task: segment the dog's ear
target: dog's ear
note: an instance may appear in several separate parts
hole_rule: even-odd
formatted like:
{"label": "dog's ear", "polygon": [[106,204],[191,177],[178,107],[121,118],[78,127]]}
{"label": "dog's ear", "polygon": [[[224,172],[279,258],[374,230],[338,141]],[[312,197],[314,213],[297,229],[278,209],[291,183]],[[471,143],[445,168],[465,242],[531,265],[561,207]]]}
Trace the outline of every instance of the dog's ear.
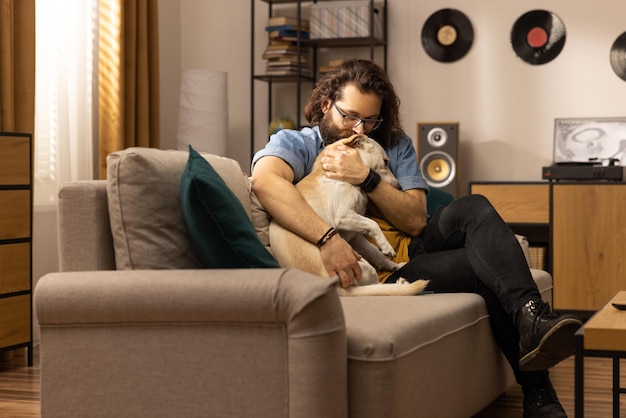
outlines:
{"label": "dog's ear", "polygon": [[360,134],[355,134],[347,138],[341,139],[342,143],[353,148],[355,148],[359,146],[364,135]]}

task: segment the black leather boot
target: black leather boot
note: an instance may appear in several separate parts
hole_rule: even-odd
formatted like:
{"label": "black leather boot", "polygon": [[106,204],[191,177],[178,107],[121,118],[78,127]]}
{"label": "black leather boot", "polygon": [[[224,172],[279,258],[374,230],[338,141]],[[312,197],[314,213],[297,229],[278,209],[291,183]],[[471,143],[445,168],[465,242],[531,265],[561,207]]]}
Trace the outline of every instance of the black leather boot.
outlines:
{"label": "black leather boot", "polygon": [[520,355],[519,366],[522,371],[546,370],[568,357],[574,353],[574,334],[582,324],[581,320],[572,315],[558,315],[552,312],[548,303],[541,301],[529,301],[520,310],[517,315],[517,324],[520,336]]}
{"label": "black leather boot", "polygon": [[523,408],[523,418],[568,418],[559,401],[556,393],[549,379],[541,384],[525,387],[523,385],[522,390],[524,395]]}

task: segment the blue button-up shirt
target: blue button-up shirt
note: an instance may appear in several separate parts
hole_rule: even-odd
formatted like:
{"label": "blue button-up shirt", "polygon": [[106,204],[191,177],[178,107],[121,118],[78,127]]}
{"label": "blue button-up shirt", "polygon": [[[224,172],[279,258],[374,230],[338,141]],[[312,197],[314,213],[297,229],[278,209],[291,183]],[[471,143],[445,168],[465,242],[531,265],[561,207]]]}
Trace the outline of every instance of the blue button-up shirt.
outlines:
{"label": "blue button-up shirt", "polygon": [[[259,159],[266,156],[274,156],[280,158],[290,166],[294,173],[294,183],[298,182],[311,172],[315,160],[324,147],[318,125],[312,128],[304,128],[300,130],[283,130],[271,135],[268,143],[265,148],[256,153],[252,162],[252,168]],[[389,158],[389,167],[391,171],[398,180],[402,190],[419,189],[429,190],[428,186],[420,171],[412,141],[408,136],[405,135],[399,139],[398,143],[389,149],[385,150]]]}

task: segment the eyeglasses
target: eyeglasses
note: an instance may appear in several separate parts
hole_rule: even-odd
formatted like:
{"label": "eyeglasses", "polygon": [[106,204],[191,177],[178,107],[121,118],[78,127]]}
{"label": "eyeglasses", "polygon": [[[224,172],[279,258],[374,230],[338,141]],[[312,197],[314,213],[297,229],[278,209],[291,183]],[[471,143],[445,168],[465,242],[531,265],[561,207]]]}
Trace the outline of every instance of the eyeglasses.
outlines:
{"label": "eyeglasses", "polygon": [[375,130],[380,126],[383,121],[383,118],[377,119],[366,119],[360,118],[354,115],[350,115],[343,112],[334,102],[333,104],[335,108],[342,117],[342,124],[347,127],[355,128],[362,124],[366,130],[371,131]]}

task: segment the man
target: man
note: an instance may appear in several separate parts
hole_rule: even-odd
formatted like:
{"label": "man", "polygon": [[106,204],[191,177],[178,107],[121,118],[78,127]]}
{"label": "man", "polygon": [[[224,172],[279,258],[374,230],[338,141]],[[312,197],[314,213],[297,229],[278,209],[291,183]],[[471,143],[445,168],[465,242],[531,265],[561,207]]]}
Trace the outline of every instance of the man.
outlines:
{"label": "man", "polygon": [[[436,292],[471,292],[479,294],[485,299],[494,335],[524,392],[524,417],[566,417],[550,381],[547,369],[573,353],[573,334],[583,323],[570,315],[557,316],[541,299],[517,239],[486,199],[478,195],[466,196],[439,210],[429,220],[426,211],[426,197],[428,187],[419,170],[412,141],[403,131],[399,119],[399,100],[385,72],[374,63],[364,60],[348,60],[322,78],[315,87],[305,110],[306,117],[313,127],[300,130],[284,130],[272,135],[267,146],[256,154],[253,160],[252,184],[261,204],[283,226],[319,246],[324,265],[330,276],[338,275],[344,288],[360,279],[361,272],[357,262],[359,255],[337,234],[326,237],[331,227],[313,211],[293,186],[310,172],[314,161],[322,149],[328,148],[322,162],[326,177],[359,186],[366,192],[379,222],[396,231],[396,248],[406,265],[385,280],[391,283],[401,276],[409,280],[426,277],[430,282],[427,289]],[[379,142],[388,153],[390,168],[400,183],[400,190],[380,181],[380,177],[363,164],[357,152],[335,142],[354,133],[365,134]]]}

